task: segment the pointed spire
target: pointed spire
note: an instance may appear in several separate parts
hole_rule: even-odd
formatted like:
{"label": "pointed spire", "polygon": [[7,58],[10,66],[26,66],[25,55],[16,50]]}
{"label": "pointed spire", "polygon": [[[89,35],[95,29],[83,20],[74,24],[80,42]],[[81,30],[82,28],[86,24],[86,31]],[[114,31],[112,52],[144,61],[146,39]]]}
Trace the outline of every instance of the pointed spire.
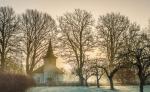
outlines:
{"label": "pointed spire", "polygon": [[47,52],[45,58],[51,57],[55,57],[53,53],[52,45],[51,40],[52,39],[50,39]]}

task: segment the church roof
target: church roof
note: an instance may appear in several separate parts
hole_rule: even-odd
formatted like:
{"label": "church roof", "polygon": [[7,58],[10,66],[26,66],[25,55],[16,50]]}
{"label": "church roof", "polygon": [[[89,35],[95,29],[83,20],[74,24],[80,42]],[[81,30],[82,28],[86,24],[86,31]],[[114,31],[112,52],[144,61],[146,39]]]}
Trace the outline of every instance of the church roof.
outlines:
{"label": "church roof", "polygon": [[44,71],[43,72],[44,66],[44,65],[40,67],[33,71],[33,73],[43,73]]}
{"label": "church roof", "polygon": [[[35,73],[44,73],[44,65],[40,67],[34,71],[32,72]],[[57,67],[53,67],[53,71],[56,73],[61,74],[65,73],[58,68]]]}

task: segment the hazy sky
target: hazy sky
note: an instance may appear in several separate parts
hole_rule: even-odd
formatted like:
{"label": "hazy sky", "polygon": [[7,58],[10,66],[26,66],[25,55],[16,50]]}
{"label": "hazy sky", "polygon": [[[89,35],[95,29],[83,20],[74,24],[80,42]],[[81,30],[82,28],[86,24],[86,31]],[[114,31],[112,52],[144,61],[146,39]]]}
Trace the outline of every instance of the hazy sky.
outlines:
{"label": "hazy sky", "polygon": [[148,25],[148,21],[150,18],[150,0],[0,0],[0,6],[10,6],[14,8],[14,9],[17,13],[21,13],[25,11],[27,9],[36,9],[45,12],[49,13],[49,14],[55,18],[56,18],[61,15],[67,11],[72,11],[76,8],[84,9],[90,11],[96,19],[97,19],[99,15],[103,15],[109,12],[120,12],[120,13],[125,15],[129,17],[131,21],[134,21],[141,25],[142,27],[146,27]]}

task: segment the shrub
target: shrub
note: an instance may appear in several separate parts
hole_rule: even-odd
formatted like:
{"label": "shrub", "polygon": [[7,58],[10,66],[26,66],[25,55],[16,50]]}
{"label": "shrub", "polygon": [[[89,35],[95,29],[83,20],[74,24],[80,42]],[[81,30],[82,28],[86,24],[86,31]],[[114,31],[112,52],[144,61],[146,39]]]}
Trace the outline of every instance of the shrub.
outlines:
{"label": "shrub", "polygon": [[25,92],[26,90],[27,89],[33,86],[35,86],[35,84],[34,80],[30,77],[25,75],[17,74],[2,73],[0,73],[0,92]]}

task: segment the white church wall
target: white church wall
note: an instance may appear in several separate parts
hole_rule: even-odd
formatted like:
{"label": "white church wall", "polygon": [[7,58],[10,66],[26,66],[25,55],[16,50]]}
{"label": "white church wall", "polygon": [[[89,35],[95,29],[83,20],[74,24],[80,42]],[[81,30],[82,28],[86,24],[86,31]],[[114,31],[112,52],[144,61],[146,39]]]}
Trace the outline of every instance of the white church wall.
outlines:
{"label": "white church wall", "polygon": [[36,73],[33,75],[33,79],[34,78],[36,83],[39,84],[43,84],[44,82],[43,74],[41,73]]}

